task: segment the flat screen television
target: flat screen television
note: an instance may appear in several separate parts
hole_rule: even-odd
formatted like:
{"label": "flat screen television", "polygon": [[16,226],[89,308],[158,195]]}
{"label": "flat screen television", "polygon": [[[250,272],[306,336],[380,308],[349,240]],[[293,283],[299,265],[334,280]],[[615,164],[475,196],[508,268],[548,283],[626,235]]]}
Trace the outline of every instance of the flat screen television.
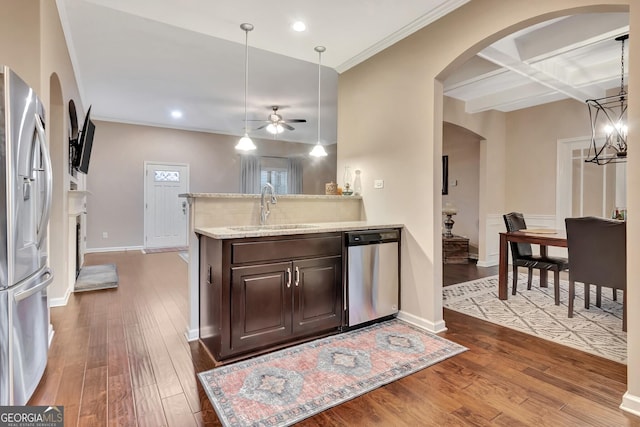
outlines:
{"label": "flat screen television", "polygon": [[95,126],[90,117],[91,105],[86,114],[81,132],[78,139],[76,157],[74,160],[74,167],[80,172],[87,174],[88,170],[92,147],[95,129]]}

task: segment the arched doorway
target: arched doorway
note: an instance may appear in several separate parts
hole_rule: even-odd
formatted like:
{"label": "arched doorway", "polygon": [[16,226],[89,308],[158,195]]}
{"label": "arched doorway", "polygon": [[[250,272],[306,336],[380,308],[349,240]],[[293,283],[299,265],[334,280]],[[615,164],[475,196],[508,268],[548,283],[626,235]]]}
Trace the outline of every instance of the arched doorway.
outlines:
{"label": "arched doorway", "polygon": [[67,174],[68,156],[68,145],[66,141],[65,110],[61,84],[57,73],[50,75],[49,84],[50,89],[49,104],[47,109],[49,146],[53,171],[53,192],[52,207],[49,230],[50,236],[50,263],[55,273],[54,281],[49,290],[50,306],[64,305],[69,292],[68,287],[68,260],[69,254],[67,204],[67,194],[65,180]]}
{"label": "arched doorway", "polygon": [[[446,329],[442,315],[442,249],[441,230],[442,208],[441,185],[442,128],[447,106],[443,105],[443,82],[450,73],[478,52],[506,35],[540,22],[566,15],[584,13],[629,12],[631,28],[640,24],[640,9],[629,8],[630,0],[599,1],[589,0],[549,0],[508,2],[488,0],[468,3],[364,62],[340,75],[338,116],[338,164],[358,164],[378,177],[390,177],[388,190],[368,193],[364,201],[367,218],[376,221],[400,222],[404,224],[402,251],[402,315],[406,320],[437,332]],[[495,114],[485,131],[479,132],[487,141],[481,153],[487,166],[480,175],[480,221],[487,222],[489,215],[504,211],[506,204],[507,156],[506,120]],[[640,361],[640,352],[629,352],[629,389],[638,401],[626,400],[640,412],[640,373],[633,372],[632,363]],[[639,84],[633,70],[640,70],[640,58],[630,58],[629,94]],[[631,99],[629,107],[629,121],[640,122],[640,100],[633,104]],[[631,157],[628,164],[629,181],[640,182],[640,170],[633,167],[636,160]],[[640,329],[628,329],[630,347],[640,348]],[[368,121],[365,126],[352,126],[362,117],[385,117],[384,121]],[[640,211],[640,196],[629,195],[628,205],[630,212],[635,204]],[[640,293],[629,292],[629,303],[640,307]],[[640,278],[640,266],[629,266],[629,274]],[[632,236],[640,235],[630,220],[628,231]],[[632,243],[628,249],[629,256],[634,256],[638,251]],[[402,126],[388,126],[389,123],[402,123]]]}

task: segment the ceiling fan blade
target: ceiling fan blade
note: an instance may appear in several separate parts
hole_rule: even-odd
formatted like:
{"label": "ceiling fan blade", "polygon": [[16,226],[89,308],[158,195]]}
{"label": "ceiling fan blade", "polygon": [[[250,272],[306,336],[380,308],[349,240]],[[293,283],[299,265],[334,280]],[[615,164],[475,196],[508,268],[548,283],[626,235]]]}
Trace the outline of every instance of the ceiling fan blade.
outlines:
{"label": "ceiling fan blade", "polygon": [[269,124],[265,124],[255,129],[256,130],[260,130],[267,127],[268,125]]}
{"label": "ceiling fan blade", "polygon": [[287,119],[283,121],[287,123],[305,123],[307,122],[306,119]]}
{"label": "ceiling fan blade", "polygon": [[280,122],[280,125],[285,128],[289,130],[294,130],[295,128],[291,126],[286,123],[282,122]]}

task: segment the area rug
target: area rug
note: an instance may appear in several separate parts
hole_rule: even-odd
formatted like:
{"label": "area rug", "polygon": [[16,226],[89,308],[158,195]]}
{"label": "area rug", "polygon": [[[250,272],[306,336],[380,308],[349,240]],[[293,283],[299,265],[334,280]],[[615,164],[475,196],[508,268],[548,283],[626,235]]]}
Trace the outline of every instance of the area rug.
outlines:
{"label": "area rug", "polygon": [[107,264],[103,265],[97,265],[83,266],[80,270],[74,288],[74,292],[79,292],[96,290],[116,288],[119,280],[116,265],[114,264]]}
{"label": "area rug", "polygon": [[198,374],[200,380],[223,426],[287,426],[349,400],[462,352],[467,348],[429,333],[396,319],[387,321],[289,348],[251,359],[220,367]]}
{"label": "area rug", "polygon": [[517,296],[511,295],[511,276],[509,276],[509,291],[508,300],[498,300],[498,275],[450,286],[443,287],[443,304],[446,308],[564,345],[622,363],[627,363],[627,344],[626,333],[622,331],[622,293],[618,292],[618,301],[612,301],[612,292],[610,288],[602,288],[602,301],[601,308],[595,307],[595,287],[591,285],[590,308],[584,309],[584,287],[582,283],[576,283],[576,298],[574,304],[574,318],[568,318],[568,282],[561,279],[560,290],[560,306],[554,305],[553,278],[546,289],[539,287],[539,277],[534,276],[531,290],[526,290],[527,276],[521,273],[518,280]]}

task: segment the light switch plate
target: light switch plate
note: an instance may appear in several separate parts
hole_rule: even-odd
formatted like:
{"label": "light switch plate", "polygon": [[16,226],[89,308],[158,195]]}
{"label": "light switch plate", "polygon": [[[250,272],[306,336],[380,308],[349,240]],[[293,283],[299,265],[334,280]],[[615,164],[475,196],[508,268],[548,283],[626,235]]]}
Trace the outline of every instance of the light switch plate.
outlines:
{"label": "light switch plate", "polygon": [[376,179],[375,181],[374,179],[374,188],[376,189],[380,189],[384,188],[384,180],[380,179]]}

